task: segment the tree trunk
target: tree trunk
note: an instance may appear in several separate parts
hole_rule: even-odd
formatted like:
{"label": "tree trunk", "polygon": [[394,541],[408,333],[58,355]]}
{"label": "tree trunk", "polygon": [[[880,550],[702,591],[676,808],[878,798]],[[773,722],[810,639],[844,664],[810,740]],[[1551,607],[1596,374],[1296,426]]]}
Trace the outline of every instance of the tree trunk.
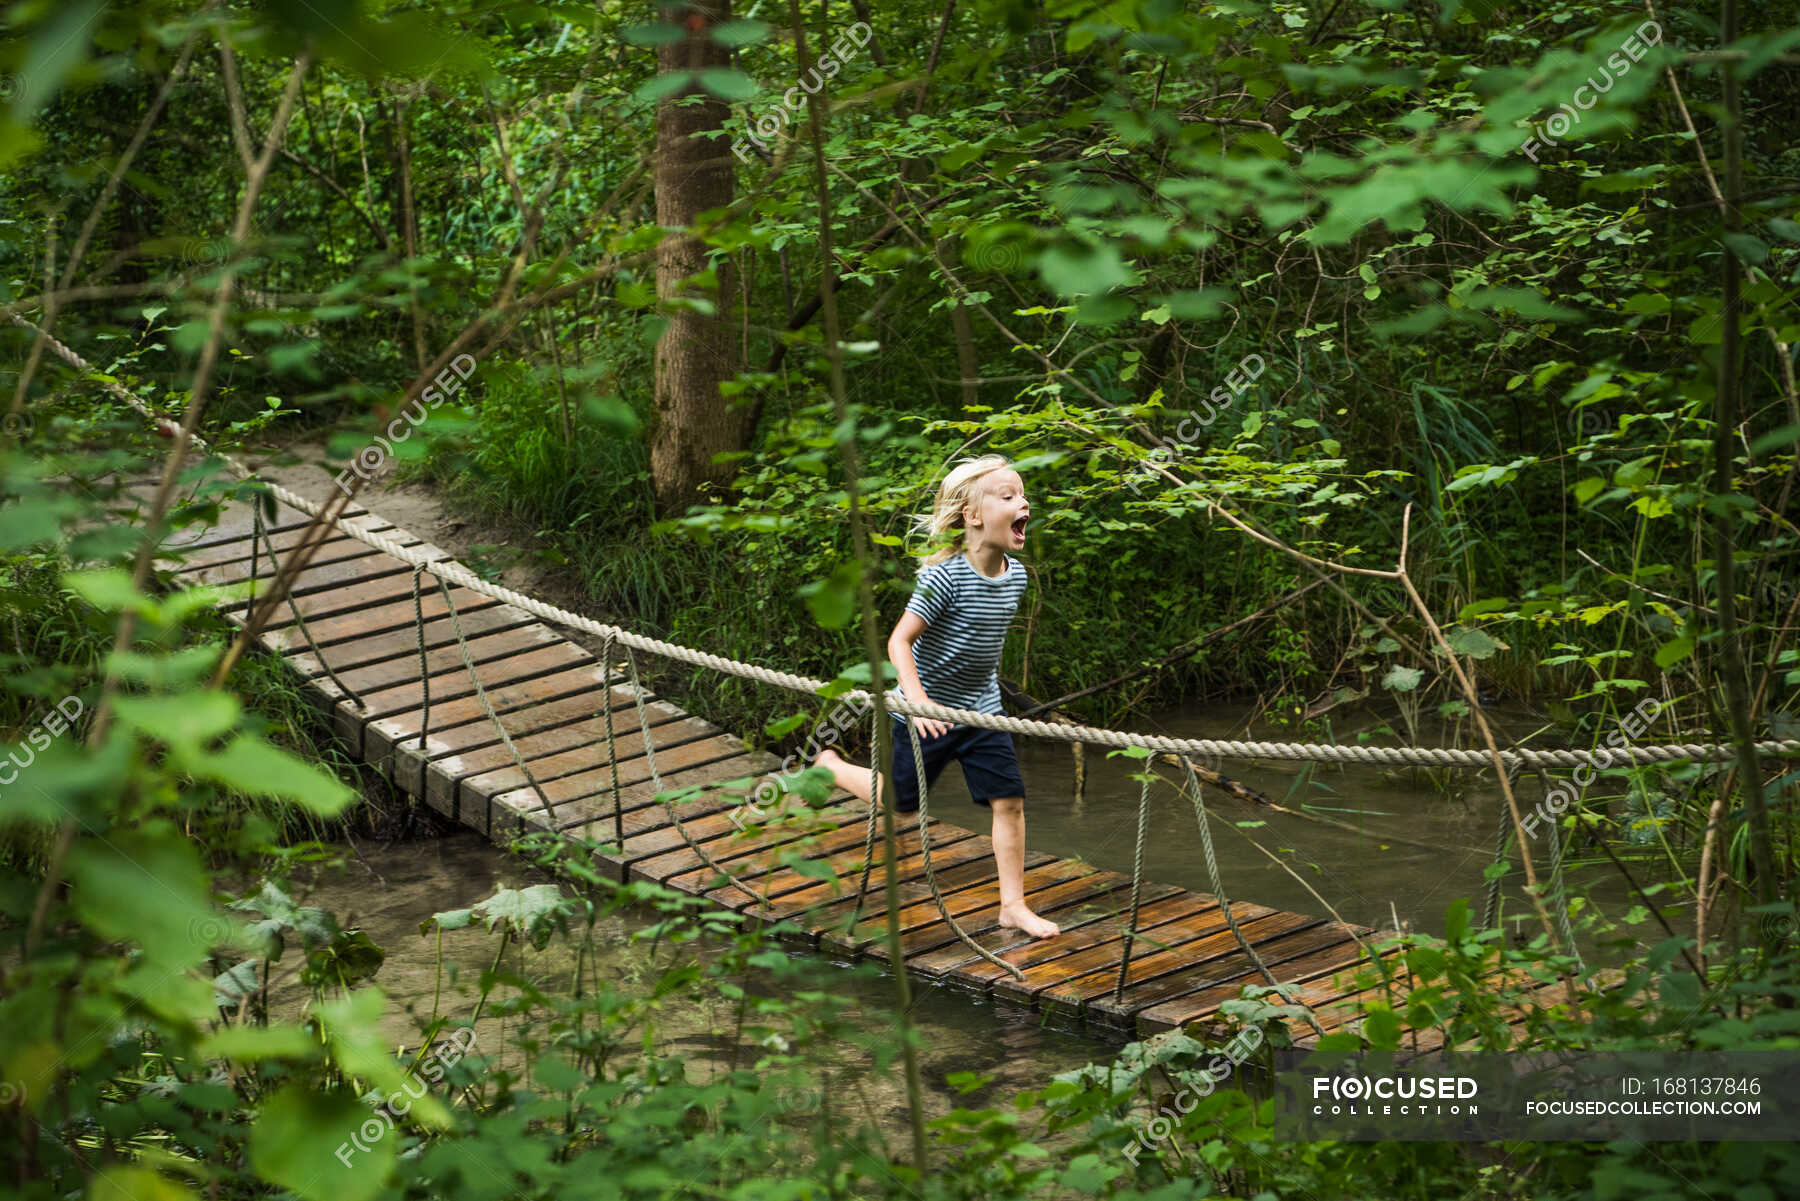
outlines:
{"label": "tree trunk", "polygon": [[[656,347],[650,462],[658,508],[665,513],[676,512],[699,499],[702,489],[728,478],[732,467],[714,465],[714,455],[743,449],[748,431],[720,394],[720,386],[738,371],[728,309],[734,290],[730,260],[718,261],[716,285],[704,287],[688,282],[708,268],[705,241],[692,235],[672,234],[658,247],[657,290],[660,299],[703,296],[718,307],[712,316],[682,308],[667,313],[669,323]],[[664,100],[658,109],[655,175],[657,222],[666,227],[689,227],[701,212],[730,204],[734,193],[733,157],[724,138],[693,135],[720,128],[729,112],[725,103],[694,85]],[[714,3],[664,6],[663,21],[684,29],[684,38],[658,48],[659,69],[664,72],[728,67],[728,48],[707,38],[708,30],[730,18],[729,0]]]}

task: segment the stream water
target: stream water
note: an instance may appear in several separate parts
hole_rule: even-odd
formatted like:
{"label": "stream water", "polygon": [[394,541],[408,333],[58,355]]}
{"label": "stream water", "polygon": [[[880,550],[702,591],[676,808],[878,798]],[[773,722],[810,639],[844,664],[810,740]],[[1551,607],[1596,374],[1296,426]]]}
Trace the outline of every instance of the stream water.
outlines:
{"label": "stream water", "polygon": [[[420,1027],[435,1011],[457,1022],[476,1013],[481,973],[493,964],[501,939],[478,923],[462,930],[422,934],[419,926],[437,912],[473,906],[503,887],[524,888],[551,878],[469,831],[430,839],[384,845],[366,842],[340,846],[342,864],[323,873],[305,902],[332,910],[346,927],[362,929],[387,955],[373,981],[389,1000],[381,1031],[394,1047],[417,1048]],[[1025,1088],[1042,1087],[1056,1073],[1108,1058],[1110,1049],[1089,1036],[1049,1027],[1021,1009],[1002,1009],[943,990],[915,987],[911,1014],[922,1035],[921,1073],[928,1115],[938,1118],[958,1105],[998,1105]],[[872,1048],[889,1042],[894,998],[892,979],[818,959],[807,983],[848,1002],[844,1015],[859,1036],[833,1045],[831,1076],[849,1090],[847,1104],[855,1105],[903,1145],[908,1113],[900,1071],[877,1066]],[[632,909],[600,919],[589,973],[630,995],[646,995],[661,974],[682,961],[714,959],[719,949],[703,940],[676,946],[644,936],[658,917],[647,909]],[[729,1002],[705,1002],[678,992],[663,1003],[654,1021],[660,1045],[684,1053],[691,1079],[704,1080],[731,1059],[738,1015]],[[575,954],[569,943],[555,939],[541,952],[513,945],[503,965],[528,977],[550,997],[571,995]],[[518,1067],[519,1019],[497,1012],[496,1001],[515,994],[505,985],[497,989],[475,1025],[475,1050],[487,1058]],[[291,982],[272,997],[277,1010],[295,1015],[304,1003],[307,992]],[[964,1095],[945,1082],[956,1071],[992,1076],[985,1088]]]}

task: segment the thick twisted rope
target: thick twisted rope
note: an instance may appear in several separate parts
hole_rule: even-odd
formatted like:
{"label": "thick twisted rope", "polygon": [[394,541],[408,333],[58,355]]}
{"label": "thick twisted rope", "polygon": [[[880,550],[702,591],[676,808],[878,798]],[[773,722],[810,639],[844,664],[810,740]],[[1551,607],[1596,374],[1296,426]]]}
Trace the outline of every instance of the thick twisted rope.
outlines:
{"label": "thick twisted rope", "polygon": [[[458,613],[446,582],[439,576],[438,581],[450,616],[459,651],[465,668],[474,685],[477,698],[513,760],[542,802],[551,821],[555,821],[554,804],[516,747],[499,716],[491,705],[468,648]],[[423,644],[421,622],[421,649]]]}
{"label": "thick twisted rope", "polygon": [[928,804],[928,789],[921,742],[913,721],[907,720],[905,724],[909,735],[915,763],[915,774],[918,787],[919,823],[923,862],[927,882],[941,917],[961,942],[987,962],[1001,968],[1020,981],[1026,979],[1021,969],[979,945],[949,914],[945,900],[936,882],[931,861]]}
{"label": "thick twisted rope", "polygon": [[[655,797],[661,803],[668,818],[688,848],[709,868],[754,901],[758,899],[758,893],[712,857],[708,851],[689,834],[683,821],[677,814],[671,797],[664,792],[659,769],[656,764],[655,751],[645,700],[646,693],[641,684],[635,656],[627,644],[626,657],[630,688],[634,698],[646,760]],[[621,838],[620,852],[623,857],[622,820],[621,816],[615,819]],[[616,780],[616,755],[613,760]],[[763,900],[766,909],[766,893]]]}
{"label": "thick twisted rope", "polygon": [[[284,589],[285,601],[312,655],[335,686],[359,709],[367,709],[366,704],[359,694],[344,683],[328,662],[311,634],[305,618],[298,608],[291,589]],[[252,502],[253,526],[251,552],[250,601],[254,605],[258,565],[258,546],[267,541],[269,558],[278,578],[280,569],[272,540],[268,536],[263,521],[260,498]]]}
{"label": "thick twisted rope", "polygon": [[1140,906],[1151,777],[1146,765],[1141,785],[1135,844],[1129,919],[1121,950],[1120,962],[1114,992],[1114,1004],[1121,1003],[1140,915]]}
{"label": "thick twisted rope", "polygon": [[[1492,864],[1495,868],[1504,861],[1506,848],[1513,833],[1511,811],[1506,799],[1507,792],[1517,795],[1517,783],[1520,773],[1518,765],[1508,767],[1508,787],[1502,793],[1498,801],[1494,851]],[[1502,873],[1496,869],[1488,873],[1482,923],[1484,928],[1492,928],[1498,917]]]}
{"label": "thick twisted rope", "polygon": [[[851,916],[850,926],[854,928],[860,921],[866,898],[874,861],[874,848],[877,836],[877,822],[883,800],[882,789],[883,775],[880,762],[873,762],[871,769],[871,795],[868,805],[864,844],[864,863],[858,887],[857,901]],[[878,725],[880,714],[872,704],[869,708],[871,724],[870,746],[872,757],[880,746]]]}
{"label": "thick twisted rope", "polygon": [[1562,834],[1559,821],[1548,822],[1547,835],[1551,844],[1551,899],[1564,945],[1574,959],[1578,972],[1585,972],[1585,964],[1574,939],[1568,909],[1563,870],[1564,853],[1567,843]]}
{"label": "thick twisted rope", "polygon": [[[1187,786],[1194,804],[1209,880],[1229,928],[1241,948],[1261,974],[1284,1000],[1283,984],[1273,973],[1242,932],[1223,888],[1221,874],[1218,867],[1200,783],[1191,764],[1184,759],[1182,765],[1187,778]],[[1321,1037],[1325,1033],[1309,1007],[1303,1007],[1303,1017]]]}
{"label": "thick twisted rope", "polygon": [[622,794],[613,719],[611,663],[613,650],[613,640],[609,636],[603,641],[601,652],[603,682],[603,697],[602,720],[605,734],[607,759],[610,771],[611,790],[613,801],[615,839],[622,855],[624,843]]}
{"label": "thick twisted rope", "polygon": [[[420,754],[419,797],[427,800],[428,737],[431,705],[428,662],[425,633],[425,623],[422,612],[422,568],[415,567],[412,573],[411,585],[422,696],[422,714],[418,742]],[[460,800],[453,802],[454,813],[460,818]],[[459,795],[459,786],[452,784],[452,796]]]}
{"label": "thick twisted rope", "polygon": [[[1183,756],[1481,769],[1492,765],[1492,756],[1484,750],[1438,747],[1387,747],[1187,738],[1046,722],[910,701],[896,690],[887,702],[891,712],[1049,740],[1119,748],[1136,747]],[[615,639],[621,645],[663,658],[818,697],[829,682],[752,664],[649,637],[606,624],[486,580],[452,560],[428,560],[423,553],[353,524],[357,519],[325,514],[323,507],[275,483],[260,481],[283,504],[326,521],[347,535],[410,564],[556,624]],[[1715,743],[1686,743],[1607,748],[1608,763],[1730,762],[1736,758],[1736,747]],[[1570,768],[1595,761],[1596,750],[1556,749],[1499,750],[1501,764],[1549,768]],[[181,433],[179,426],[153,412],[142,400],[109,378],[100,383],[171,436]],[[1757,754],[1778,758],[1800,758],[1800,738],[1756,742]],[[52,337],[46,342],[57,355],[81,371],[94,371],[81,357]],[[258,478],[231,455],[218,455],[241,479]],[[839,699],[870,701],[867,691],[851,690]],[[216,454],[201,437],[189,434],[190,441],[202,452]],[[37,327],[14,314],[13,322],[38,333]]]}

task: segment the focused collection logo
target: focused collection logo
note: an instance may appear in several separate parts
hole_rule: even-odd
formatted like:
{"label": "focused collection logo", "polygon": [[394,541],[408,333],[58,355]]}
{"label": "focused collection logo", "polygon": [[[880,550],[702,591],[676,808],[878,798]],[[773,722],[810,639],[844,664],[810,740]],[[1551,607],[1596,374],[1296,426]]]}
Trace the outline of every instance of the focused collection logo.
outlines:
{"label": "focused collection logo", "polygon": [[1378,1076],[1333,1074],[1312,1078],[1312,1114],[1316,1116],[1401,1117],[1434,1116],[1464,1117],[1478,1114],[1479,1083],[1468,1076],[1413,1076],[1404,1074]]}

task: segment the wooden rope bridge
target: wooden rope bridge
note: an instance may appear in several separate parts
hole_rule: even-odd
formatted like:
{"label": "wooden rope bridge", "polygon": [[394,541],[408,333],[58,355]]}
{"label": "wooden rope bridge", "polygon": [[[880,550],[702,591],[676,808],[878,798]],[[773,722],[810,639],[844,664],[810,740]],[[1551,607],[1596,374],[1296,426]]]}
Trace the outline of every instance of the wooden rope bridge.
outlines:
{"label": "wooden rope bridge", "polygon": [[[806,824],[742,825],[743,781],[773,770],[776,760],[635,685],[635,664],[604,661],[523,610],[460,586],[417,587],[415,566],[334,530],[293,583],[288,626],[271,623],[257,638],[305,680],[306,691],[355,753],[420,802],[500,843],[541,830],[601,844],[595,862],[624,880],[650,880],[772,924],[789,945],[847,959],[888,960],[883,862],[877,859],[868,895],[856,892],[867,861],[867,807],[847,795],[834,798]],[[1142,1035],[1198,1024],[1209,1036],[1242,986],[1278,979],[1286,1001],[1312,1011],[1290,1031],[1300,1045],[1359,1020],[1366,1002],[1405,996],[1405,966],[1390,952],[1376,973],[1371,929],[1234,900],[1228,917],[1216,896],[1138,880],[1128,875],[1036,851],[1025,860],[1026,900],[1064,932],[1041,942],[997,926],[998,886],[989,838],[932,817],[926,853],[916,815],[899,815],[899,920],[904,969],[916,980],[1039,1012],[1104,1033]],[[295,548],[311,518],[280,503],[265,526],[250,502],[235,502],[212,528],[168,540],[162,566],[182,585],[236,585],[273,576],[272,556]],[[450,556],[354,505],[344,514],[438,563]],[[243,626],[249,600],[222,604],[227,619]],[[1429,1030],[1414,1045],[1423,1051],[1436,1044]],[[1523,981],[1529,997],[1552,986]]]}

